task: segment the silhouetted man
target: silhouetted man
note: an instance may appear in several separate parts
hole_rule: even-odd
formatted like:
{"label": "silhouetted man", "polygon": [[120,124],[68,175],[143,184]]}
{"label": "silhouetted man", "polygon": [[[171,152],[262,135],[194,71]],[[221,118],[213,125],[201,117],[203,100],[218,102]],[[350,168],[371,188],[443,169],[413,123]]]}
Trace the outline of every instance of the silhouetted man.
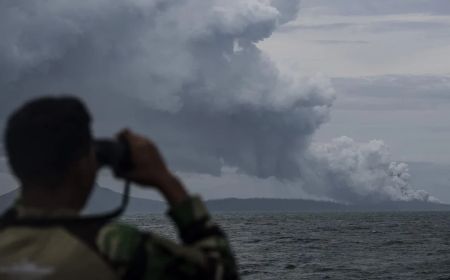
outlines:
{"label": "silhouetted man", "polygon": [[[5,132],[5,145],[10,167],[20,183],[21,194],[16,204],[0,219],[0,279],[212,279],[238,279],[235,262],[225,235],[211,220],[202,201],[197,196],[189,196],[182,184],[168,169],[155,145],[147,139],[126,129],[117,136],[128,141],[133,169],[120,177],[147,188],[154,188],[162,194],[170,205],[169,215],[176,224],[183,244],[178,244],[154,234],[140,231],[136,228],[113,220],[93,220],[59,224],[54,222],[77,217],[92,191],[98,167],[90,126],[91,118],[85,107],[78,99],[71,97],[46,97],[31,101],[12,114],[8,121]],[[36,222],[20,223],[28,219]]]}

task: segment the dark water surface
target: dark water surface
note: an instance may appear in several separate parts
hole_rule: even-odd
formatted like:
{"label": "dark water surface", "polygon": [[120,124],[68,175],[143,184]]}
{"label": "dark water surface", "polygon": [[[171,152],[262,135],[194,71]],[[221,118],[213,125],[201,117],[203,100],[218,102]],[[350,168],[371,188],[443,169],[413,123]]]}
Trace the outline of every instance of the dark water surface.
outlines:
{"label": "dark water surface", "polygon": [[[316,214],[292,213],[225,213],[213,215],[216,221],[226,230],[238,259],[243,279],[401,279],[450,279],[450,213],[446,212],[412,213],[398,212],[396,213],[338,213]],[[160,214],[127,216],[125,220],[146,230],[150,230],[172,238],[176,238],[173,226],[165,216]]]}

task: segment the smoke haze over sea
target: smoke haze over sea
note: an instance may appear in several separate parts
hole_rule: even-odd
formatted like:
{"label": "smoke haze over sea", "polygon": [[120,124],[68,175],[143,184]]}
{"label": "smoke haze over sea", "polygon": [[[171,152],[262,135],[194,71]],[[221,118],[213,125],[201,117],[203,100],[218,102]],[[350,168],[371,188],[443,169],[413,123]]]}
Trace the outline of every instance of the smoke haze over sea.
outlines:
{"label": "smoke haze over sea", "polygon": [[[196,0],[184,1],[161,0],[112,2],[104,0],[90,1],[57,1],[35,2],[20,0],[0,2],[0,89],[0,117],[3,124],[11,110],[27,99],[44,94],[70,93],[78,95],[86,100],[95,118],[95,129],[99,135],[110,135],[123,126],[129,126],[154,138],[166,155],[171,166],[190,181],[215,182],[220,185],[235,184],[259,186],[270,185],[288,189],[298,197],[312,197],[348,203],[366,201],[398,200],[403,201],[413,200],[436,201],[431,195],[410,185],[407,164],[394,162],[385,144],[379,140],[361,143],[347,137],[338,138],[329,143],[312,143],[312,137],[322,125],[328,121],[336,96],[331,81],[322,75],[304,76],[282,71],[266,53],[261,50],[258,43],[271,37],[273,32],[295,19],[300,6],[298,1],[239,0],[219,1]],[[258,188],[253,186],[254,196],[258,196]]]}

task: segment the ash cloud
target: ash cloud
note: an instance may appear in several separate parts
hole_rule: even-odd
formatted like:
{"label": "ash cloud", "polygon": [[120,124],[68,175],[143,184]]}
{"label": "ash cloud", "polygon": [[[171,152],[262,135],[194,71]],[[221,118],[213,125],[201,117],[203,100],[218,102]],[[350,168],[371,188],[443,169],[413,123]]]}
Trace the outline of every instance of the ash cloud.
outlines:
{"label": "ash cloud", "polygon": [[[179,171],[220,176],[224,166],[230,166],[246,176],[295,183],[301,188],[336,200],[350,202],[375,198],[394,200],[431,199],[427,194],[415,191],[408,184],[403,166],[383,160],[373,164],[336,167],[335,163],[349,147],[362,148],[349,140],[344,146],[331,143],[337,149],[330,154],[310,146],[312,135],[328,118],[335,97],[330,81],[321,77],[295,77],[281,72],[271,60],[258,48],[257,43],[270,37],[277,28],[295,18],[299,6],[297,1],[266,1],[250,0],[208,1],[203,0],[177,1],[166,0],[113,2],[101,0],[91,2],[67,1],[31,2],[30,1],[0,2],[0,89],[0,118],[4,119],[10,110],[28,98],[45,93],[69,92],[82,96],[88,103],[94,113],[99,133],[107,134],[131,123],[133,128],[144,132],[160,143],[171,164]],[[360,161],[370,163],[375,153],[362,154]],[[313,189],[314,183],[321,188]]]}
{"label": "ash cloud", "polygon": [[339,201],[354,202],[376,202],[388,200],[401,201],[409,201],[416,200],[437,202],[438,200],[423,190],[415,190],[410,185],[410,177],[408,165],[404,163],[392,161],[388,147],[381,140],[373,140],[367,143],[358,143],[348,137],[343,136],[335,139],[330,143],[324,144],[313,144],[310,151],[312,155],[308,163],[309,168],[313,167],[310,177],[314,178],[314,187],[325,193],[330,194]]}

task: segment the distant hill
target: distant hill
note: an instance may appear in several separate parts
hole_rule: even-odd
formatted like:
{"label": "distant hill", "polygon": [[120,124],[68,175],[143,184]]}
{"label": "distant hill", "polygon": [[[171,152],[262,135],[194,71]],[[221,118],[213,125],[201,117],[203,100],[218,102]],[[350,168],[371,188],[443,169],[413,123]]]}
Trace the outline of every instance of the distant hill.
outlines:
{"label": "distant hill", "polygon": [[[395,202],[369,203],[353,205],[346,205],[333,202],[296,199],[276,199],[258,198],[248,199],[226,198],[228,199],[208,200],[206,203],[208,208],[214,212],[247,212],[251,211],[260,212],[349,212],[353,211],[362,212],[372,211],[376,212],[385,211],[450,211],[450,205],[446,204],[432,203],[416,201],[404,202]],[[121,195],[111,190],[103,188],[96,188],[94,194],[89,201],[85,212],[90,213],[97,213],[111,210],[119,206],[121,201]],[[164,212],[167,208],[166,203],[160,201],[131,197],[129,205],[126,214],[152,212]],[[0,211],[2,212],[12,204],[18,192],[17,190],[0,196]]]}
{"label": "distant hill", "polygon": [[419,201],[389,201],[387,202],[373,203],[369,203],[353,205],[348,206],[349,211],[365,212],[369,211],[374,212],[397,211],[450,211],[450,205],[441,203],[435,203]]}
{"label": "distant hill", "polygon": [[240,211],[282,212],[319,212],[340,211],[344,211],[347,209],[345,205],[332,202],[297,199],[278,199],[258,198],[246,199],[228,198],[226,199],[210,200],[206,202],[208,208],[212,211],[221,211],[225,212]]}
{"label": "distant hill", "polygon": [[12,191],[0,196],[0,211],[1,213],[5,211],[6,209],[12,205],[15,200],[17,196],[18,192],[17,190],[13,191]]}
{"label": "distant hill", "polygon": [[274,199],[256,198],[254,199],[224,199],[207,201],[208,208],[212,211],[249,211],[272,212],[372,212],[395,211],[450,211],[450,205],[446,204],[423,202],[419,201],[399,202],[363,203],[365,204],[347,205],[333,202],[296,199]]}
{"label": "distant hill", "polygon": [[[116,208],[121,204],[122,198],[121,194],[106,188],[97,187],[95,190],[86,207],[85,212],[90,213],[97,213],[102,212]],[[126,212],[129,213],[152,212],[161,212],[165,211],[167,207],[165,203],[160,201],[142,198],[130,197],[129,203]]]}
{"label": "distant hill", "polygon": [[[121,194],[105,188],[96,188],[92,196],[88,202],[87,206],[85,210],[86,213],[98,213],[103,212],[114,209],[120,205],[122,197]],[[165,203],[158,201],[154,200],[130,197],[129,205],[127,209],[127,213],[152,212],[163,212],[167,208]],[[0,212],[2,212],[13,204],[15,200],[18,195],[18,190],[13,191],[8,193],[0,196]]]}

